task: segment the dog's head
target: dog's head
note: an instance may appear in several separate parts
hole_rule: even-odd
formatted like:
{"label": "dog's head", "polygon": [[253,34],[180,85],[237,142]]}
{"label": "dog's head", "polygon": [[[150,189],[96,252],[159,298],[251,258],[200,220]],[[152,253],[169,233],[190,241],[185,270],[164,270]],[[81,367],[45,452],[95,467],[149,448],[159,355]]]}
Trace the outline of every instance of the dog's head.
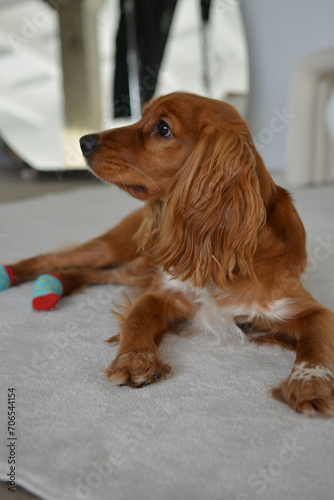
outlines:
{"label": "dog's head", "polygon": [[219,136],[222,148],[224,145],[224,136],[223,124],[236,120],[242,120],[234,108],[225,103],[185,93],[175,93],[152,101],[145,106],[142,119],[134,125],[114,129],[82,137],[80,141],[81,148],[90,169],[95,175],[103,180],[116,185],[133,196],[142,200],[164,200],[171,184],[175,180],[175,176],[180,174],[190,156],[202,156],[209,153],[211,148],[207,141],[216,143]]}
{"label": "dog's head", "polygon": [[82,137],[80,141],[82,151],[92,172],[101,179],[116,185],[135,197],[148,202],[148,208],[151,214],[151,227],[143,226],[141,233],[143,247],[149,246],[157,259],[169,273],[183,279],[192,279],[194,283],[202,286],[212,279],[219,285],[224,285],[226,275],[231,275],[236,269],[243,274],[251,272],[251,261],[256,245],[257,232],[265,221],[264,202],[260,187],[260,178],[265,171],[253,144],[247,125],[234,108],[226,103],[186,93],[174,93],[152,101],[145,106],[142,119],[133,125]]}

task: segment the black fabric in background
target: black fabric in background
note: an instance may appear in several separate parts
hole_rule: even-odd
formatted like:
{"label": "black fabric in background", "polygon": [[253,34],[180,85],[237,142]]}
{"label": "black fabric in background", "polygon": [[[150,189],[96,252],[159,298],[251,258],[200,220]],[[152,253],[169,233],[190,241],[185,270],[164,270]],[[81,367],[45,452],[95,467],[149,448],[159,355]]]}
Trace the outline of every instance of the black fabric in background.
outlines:
{"label": "black fabric in background", "polygon": [[[134,0],[135,8],[135,21],[136,27],[137,49],[139,68],[140,95],[142,104],[148,102],[154,94],[158,78],[159,71],[173,16],[177,0]],[[127,63],[127,29],[126,18],[124,8],[124,0],[120,0],[120,21],[116,39],[116,49],[114,83],[113,95],[114,107],[114,117],[127,117],[131,116],[129,100],[129,79]]]}

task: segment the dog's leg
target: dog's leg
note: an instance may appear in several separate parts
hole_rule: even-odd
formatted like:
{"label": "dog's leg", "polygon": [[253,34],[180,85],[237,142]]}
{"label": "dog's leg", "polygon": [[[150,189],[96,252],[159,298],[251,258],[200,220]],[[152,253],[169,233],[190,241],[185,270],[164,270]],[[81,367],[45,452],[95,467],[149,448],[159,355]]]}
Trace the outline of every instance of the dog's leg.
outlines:
{"label": "dog's leg", "polygon": [[14,284],[16,285],[28,280],[34,279],[42,274],[57,272],[62,269],[87,267],[100,268],[119,263],[129,261],[137,256],[137,248],[133,238],[139,227],[143,219],[143,209],[139,209],[124,219],[116,226],[105,234],[86,243],[78,246],[69,250],[46,254],[20,261],[18,264],[9,265],[14,276]]}
{"label": "dog's leg", "polygon": [[79,268],[64,270],[58,273],[64,288],[63,295],[67,295],[73,290],[83,285],[94,284],[120,284],[137,287],[143,287],[147,288],[151,283],[154,276],[154,261],[149,257],[140,256],[129,262],[110,269]]}
{"label": "dog's leg", "polygon": [[334,314],[319,304],[305,292],[304,297],[296,299],[296,309],[303,305],[308,306],[300,309],[294,318],[286,322],[282,328],[298,341],[296,348],[297,353],[295,363],[291,373],[278,387],[272,390],[273,397],[287,404],[292,408],[309,416],[319,415],[325,418],[334,417]]}
{"label": "dog's leg", "polygon": [[109,381],[117,385],[127,385],[133,387],[140,387],[165,377],[171,372],[171,368],[161,360],[158,350],[157,345],[163,333],[172,325],[189,316],[193,306],[179,298],[160,295],[152,289],[144,294],[133,306],[123,324],[120,335],[120,347],[116,358],[104,372]]}

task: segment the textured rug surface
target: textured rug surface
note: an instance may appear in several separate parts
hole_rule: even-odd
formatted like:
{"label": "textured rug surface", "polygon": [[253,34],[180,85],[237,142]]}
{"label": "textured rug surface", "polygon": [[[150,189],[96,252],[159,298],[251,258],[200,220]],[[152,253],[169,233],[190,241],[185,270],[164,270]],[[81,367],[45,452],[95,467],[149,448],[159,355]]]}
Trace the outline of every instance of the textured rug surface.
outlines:
{"label": "textured rug surface", "polygon": [[[113,387],[99,372],[108,366],[118,349],[103,342],[117,331],[117,325],[110,315],[111,301],[120,301],[124,287],[96,286],[62,300],[54,312],[36,312],[31,309],[32,282],[0,293],[1,405],[1,431],[0,480],[8,480],[11,444],[15,455],[15,482],[45,499],[144,500],[201,500],[251,500],[256,499],[327,500],[334,495],[334,420],[308,419],[272,399],[268,391],[288,375],[294,360],[294,354],[275,347],[256,347],[252,345],[217,347],[196,337],[190,338],[167,334],[161,345],[162,357],[173,367],[173,377],[139,390]],[[111,187],[98,187],[0,205],[0,264],[8,263],[69,244],[84,242],[106,230],[137,206],[137,202]],[[300,191],[294,197],[308,234],[309,263],[304,282],[308,290],[320,301],[334,310],[334,186]],[[15,443],[9,435],[7,409],[8,391],[15,388]]]}

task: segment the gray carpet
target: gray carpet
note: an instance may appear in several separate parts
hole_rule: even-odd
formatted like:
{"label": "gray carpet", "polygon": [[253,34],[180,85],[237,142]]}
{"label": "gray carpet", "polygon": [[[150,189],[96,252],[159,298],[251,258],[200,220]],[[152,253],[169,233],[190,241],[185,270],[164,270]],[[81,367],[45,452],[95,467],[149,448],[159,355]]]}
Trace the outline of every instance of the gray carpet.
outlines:
{"label": "gray carpet", "polygon": [[[38,313],[31,309],[32,282],[0,293],[1,407],[1,442],[0,479],[6,480],[8,472],[7,388],[15,387],[16,397],[16,483],[47,500],[130,500],[189,500],[251,500],[256,499],[327,500],[333,496],[334,420],[308,419],[272,399],[267,392],[289,374],[295,355],[275,347],[256,347],[252,345],[216,347],[198,337],[190,338],[167,334],[161,346],[162,357],[173,367],[173,377],[139,390],[113,387],[100,373],[115,356],[116,348],[103,342],[118,330],[109,312],[111,301],[120,301],[123,287],[111,286],[96,286],[62,300],[55,311]],[[67,244],[82,242],[104,231],[137,206],[137,202],[111,187],[98,186],[69,193],[50,195],[34,199],[0,205],[0,262],[4,264]],[[334,309],[334,249],[329,244],[334,241],[334,187],[299,191],[295,197],[308,233],[309,264],[305,285],[321,302]]]}

